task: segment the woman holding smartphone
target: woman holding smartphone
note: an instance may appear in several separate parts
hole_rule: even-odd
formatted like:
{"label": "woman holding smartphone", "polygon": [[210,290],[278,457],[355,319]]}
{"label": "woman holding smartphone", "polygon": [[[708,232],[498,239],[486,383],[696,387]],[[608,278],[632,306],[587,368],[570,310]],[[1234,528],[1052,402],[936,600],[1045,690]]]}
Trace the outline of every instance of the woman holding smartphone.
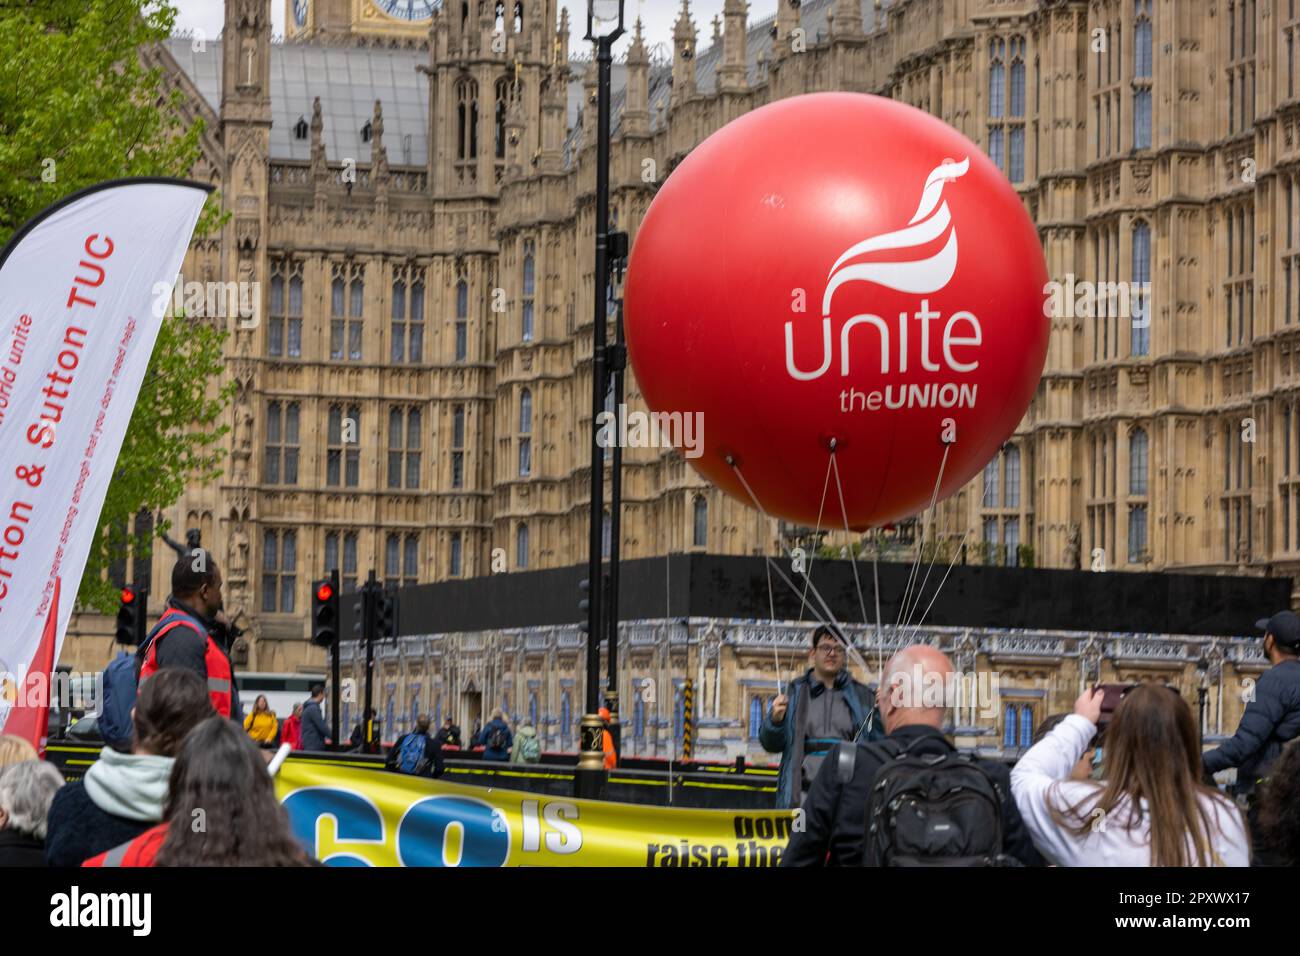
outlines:
{"label": "woman holding smartphone", "polygon": [[1148,683],[1125,693],[1105,733],[1105,779],[1096,782],[1071,780],[1071,771],[1097,734],[1104,696],[1102,689],[1084,691],[1071,714],[1019,759],[1011,774],[1012,793],[1036,847],[1049,859],[1061,866],[1249,866],[1250,841],[1240,810],[1217,791],[1203,784],[1197,729],[1189,706],[1175,690]]}

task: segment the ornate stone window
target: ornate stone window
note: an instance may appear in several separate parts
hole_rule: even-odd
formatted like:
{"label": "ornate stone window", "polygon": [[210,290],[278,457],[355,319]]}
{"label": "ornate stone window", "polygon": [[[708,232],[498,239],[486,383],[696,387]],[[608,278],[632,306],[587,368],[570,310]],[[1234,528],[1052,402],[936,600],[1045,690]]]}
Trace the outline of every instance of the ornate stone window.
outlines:
{"label": "ornate stone window", "polygon": [[265,529],[263,540],[262,581],[262,611],[266,613],[280,613],[291,614],[295,612],[297,539],[296,531],[291,529]]}
{"label": "ornate stone window", "polygon": [[464,483],[465,407],[459,404],[454,406],[452,418],[451,469],[451,488],[456,489],[462,488]]}
{"label": "ornate stone window", "polygon": [[1146,221],[1140,220],[1133,225],[1131,236],[1131,280],[1133,284],[1133,291],[1129,298],[1130,324],[1130,352],[1132,356],[1147,356],[1150,350],[1150,299],[1145,293],[1151,277],[1151,238],[1150,227]]}
{"label": "ornate stone window", "polygon": [[1128,493],[1128,563],[1139,564],[1149,560],[1148,519],[1149,460],[1150,456],[1148,433],[1143,427],[1137,427],[1130,431],[1128,453],[1129,458]]}
{"label": "ornate stone window", "polygon": [[989,156],[1007,175],[1012,182],[1022,182],[1025,176],[1024,154],[1025,130],[1025,40],[1023,36],[1013,36],[1009,38],[995,37],[989,40],[987,144]]}
{"label": "ornate stone window", "polygon": [[419,535],[414,533],[408,534],[391,533],[386,536],[385,547],[385,583],[404,587],[419,583]]}
{"label": "ornate stone window", "polygon": [[346,532],[330,531],[325,534],[324,543],[324,562],[326,571],[335,570],[340,571],[340,587],[343,592],[356,591],[358,578],[358,537],[356,532]]}
{"label": "ornate stone window", "polygon": [[295,262],[280,258],[271,262],[270,296],[267,327],[267,356],[299,358],[302,353],[303,266],[301,262]]}
{"label": "ornate stone window", "polygon": [[522,278],[522,324],[521,337],[523,342],[531,342],[534,337],[535,275],[535,244],[533,240],[529,239],[523,241]]}
{"label": "ornate stone window", "polygon": [[462,551],[462,535],[459,531],[451,533],[449,544],[449,576],[454,578],[462,576],[462,562],[463,558]]}
{"label": "ornate stone window", "polygon": [[531,454],[532,408],[532,392],[526,388],[520,394],[519,430],[518,449],[518,473],[520,477],[527,477],[531,475],[532,458]]}
{"label": "ornate stone window", "polygon": [[1247,563],[1253,551],[1253,526],[1251,508],[1251,490],[1253,482],[1251,449],[1252,445],[1242,440],[1240,416],[1231,416],[1224,421],[1221,434],[1222,448],[1222,492],[1220,502],[1222,526],[1224,530],[1223,547],[1223,559],[1225,563]]}
{"label": "ornate stone window", "polygon": [[387,467],[387,488],[394,489],[416,490],[421,486],[422,440],[422,417],[420,409],[416,407],[392,406],[389,411]]}
{"label": "ornate stone window", "polygon": [[425,288],[422,270],[417,267],[395,270],[392,288],[391,348],[390,355],[392,363],[420,363],[423,359],[424,318],[424,300]]}
{"label": "ornate stone window", "polygon": [[1134,77],[1132,83],[1133,117],[1133,148],[1138,149],[1151,148],[1152,100],[1151,80],[1152,76],[1152,37],[1151,0],[1134,0],[1134,40],[1135,50]]}
{"label": "ornate stone window", "polygon": [[359,264],[341,262],[332,264],[330,340],[330,360],[362,361],[363,355],[364,268]]}
{"label": "ornate stone window", "polygon": [[329,487],[359,487],[359,443],[361,410],[359,405],[344,406],[335,404],[328,409],[327,420],[326,484]]}
{"label": "ornate stone window", "polygon": [[1117,468],[1116,438],[1113,426],[1092,429],[1087,438],[1089,453],[1089,478],[1086,510],[1087,516],[1087,553],[1085,559],[1095,556],[1098,549],[1107,568],[1112,563],[1110,558],[1116,547],[1116,507],[1115,503]]}
{"label": "ornate stone window", "polygon": [[263,479],[266,484],[296,485],[298,481],[300,406],[296,403],[283,403],[277,399],[267,403],[266,440],[264,451],[264,468]]}

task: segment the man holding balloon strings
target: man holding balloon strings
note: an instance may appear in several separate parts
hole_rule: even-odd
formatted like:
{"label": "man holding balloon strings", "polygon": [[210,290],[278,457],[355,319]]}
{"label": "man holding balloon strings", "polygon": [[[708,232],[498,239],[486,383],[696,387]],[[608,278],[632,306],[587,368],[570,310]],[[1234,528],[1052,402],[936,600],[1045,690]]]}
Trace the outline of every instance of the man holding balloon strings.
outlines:
{"label": "man holding balloon strings", "polygon": [[776,697],[760,728],[759,739],[765,751],[782,754],[777,783],[776,808],[792,808],[801,805],[830,749],[840,741],[869,741],[883,738],[883,733],[873,690],[852,678],[847,667],[847,643],[837,628],[829,624],[823,624],[813,631],[808,671],[790,683],[786,691]]}

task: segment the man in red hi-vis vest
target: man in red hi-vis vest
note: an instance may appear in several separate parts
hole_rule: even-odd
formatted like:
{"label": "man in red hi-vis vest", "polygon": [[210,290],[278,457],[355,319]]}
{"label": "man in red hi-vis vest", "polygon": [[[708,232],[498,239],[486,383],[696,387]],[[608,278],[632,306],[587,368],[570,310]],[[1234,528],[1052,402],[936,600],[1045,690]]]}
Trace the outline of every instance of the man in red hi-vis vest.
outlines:
{"label": "man in red hi-vis vest", "polygon": [[168,832],[168,823],[162,823],[147,830],[134,839],[88,859],[82,863],[82,868],[103,868],[122,867],[135,868],[152,866]]}
{"label": "man in red hi-vis vest", "polygon": [[223,609],[222,576],[211,554],[202,548],[191,548],[180,557],[173,568],[171,592],[162,615],[140,649],[140,682],[163,668],[182,667],[193,671],[206,681],[213,706],[222,716],[238,720],[243,719],[233,672],[227,648],[213,637],[221,632],[215,619]]}

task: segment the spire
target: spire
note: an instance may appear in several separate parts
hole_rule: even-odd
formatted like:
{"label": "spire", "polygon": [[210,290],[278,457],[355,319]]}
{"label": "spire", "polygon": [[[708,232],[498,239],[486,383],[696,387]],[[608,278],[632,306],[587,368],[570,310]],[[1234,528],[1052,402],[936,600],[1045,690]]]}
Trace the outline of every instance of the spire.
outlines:
{"label": "spire", "polygon": [[222,70],[221,115],[224,120],[270,123],[269,70],[271,22],[269,3],[225,3],[222,51]]}
{"label": "spire", "polygon": [[495,23],[494,14],[494,6],[490,3],[479,3],[479,18],[476,26],[471,19],[471,26],[473,33],[471,44],[471,51],[486,55],[491,53]]}
{"label": "spire", "polygon": [[674,106],[685,101],[695,94],[696,89],[695,68],[696,42],[696,29],[691,18],[689,0],[682,0],[682,9],[674,27],[673,35],[674,43],[674,57],[672,67],[672,92],[671,99]]}
{"label": "spire", "polygon": [[569,59],[569,44],[570,34],[569,17],[567,8],[561,8],[560,27],[556,34],[555,60],[560,63],[567,63]]}
{"label": "spire", "polygon": [[447,56],[447,39],[452,25],[455,21],[448,13],[445,5],[435,9],[430,20],[428,35],[430,39],[429,51],[431,63],[436,63]]}
{"label": "spire", "polygon": [[507,161],[507,179],[519,178],[523,173],[525,141],[524,133],[525,125],[523,115],[523,98],[517,84],[513,90],[507,110],[505,125]]}
{"label": "spire", "polygon": [[323,130],[323,123],[321,103],[319,96],[314,98],[312,116],[310,124],[310,151],[313,180],[317,185],[323,185],[328,178],[326,154],[322,136]]}
{"label": "spire", "polygon": [[628,50],[626,59],[627,71],[627,90],[624,108],[622,129],[625,136],[641,136],[649,134],[648,87],[649,57],[644,42],[642,21],[638,18],[635,25],[633,40]]}
{"label": "spire", "polygon": [[773,58],[779,60],[791,52],[791,42],[790,38],[793,31],[801,26],[801,13],[798,5],[789,0],[778,0],[776,19],[774,27],[775,33],[775,40],[773,48]]}
{"label": "spire", "polygon": [[633,39],[627,53],[627,63],[649,63],[648,51],[644,42],[642,19],[638,17],[635,23]]}
{"label": "spire", "polygon": [[587,64],[582,81],[583,95],[581,115],[582,141],[584,146],[596,142],[597,120],[597,110],[598,82],[596,62],[594,58]]}
{"label": "spire", "polygon": [[383,119],[381,101],[377,99],[374,106],[374,110],[371,122],[371,177],[374,184],[386,183],[388,175],[388,166],[387,151],[383,144]]}
{"label": "spire", "polygon": [[317,95],[314,99],[310,131],[311,176],[313,185],[315,211],[323,222],[327,206],[327,190],[330,184],[330,174],[327,164],[326,151],[323,142],[323,123],[320,99]]}
{"label": "spire", "polygon": [[836,0],[833,15],[833,29],[835,37],[861,37],[863,29],[863,24],[860,0]]}
{"label": "spire", "polygon": [[535,159],[540,172],[553,173],[563,171],[563,145],[566,133],[566,123],[569,70],[567,62],[554,63],[548,69],[541,93],[541,125],[540,146]]}
{"label": "spire", "polygon": [[720,91],[733,92],[744,90],[747,84],[747,23],[748,3],[744,0],[726,0],[723,11],[725,26],[721,63],[718,73],[718,87]]}

